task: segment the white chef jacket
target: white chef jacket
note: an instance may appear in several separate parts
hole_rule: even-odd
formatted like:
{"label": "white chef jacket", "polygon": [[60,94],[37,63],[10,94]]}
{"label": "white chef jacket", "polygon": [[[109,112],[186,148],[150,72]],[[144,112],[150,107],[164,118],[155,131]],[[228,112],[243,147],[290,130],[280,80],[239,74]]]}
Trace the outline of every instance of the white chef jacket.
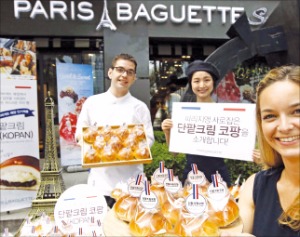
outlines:
{"label": "white chef jacket", "polygon": [[[82,109],[77,121],[76,138],[81,137],[82,127],[95,125],[100,126],[110,125],[135,124],[144,124],[147,138],[150,148],[154,142],[154,135],[151,120],[150,112],[145,103],[132,96],[129,92],[124,96],[119,98],[115,97],[108,89],[108,91],[100,94],[94,95],[88,98],[83,105]],[[122,181],[125,182],[130,178],[135,178],[139,173],[143,172],[143,167],[142,163],[137,165],[129,165],[111,166],[95,168],[91,168],[87,183],[94,186],[104,195],[110,196],[112,191],[116,186],[117,183]]]}

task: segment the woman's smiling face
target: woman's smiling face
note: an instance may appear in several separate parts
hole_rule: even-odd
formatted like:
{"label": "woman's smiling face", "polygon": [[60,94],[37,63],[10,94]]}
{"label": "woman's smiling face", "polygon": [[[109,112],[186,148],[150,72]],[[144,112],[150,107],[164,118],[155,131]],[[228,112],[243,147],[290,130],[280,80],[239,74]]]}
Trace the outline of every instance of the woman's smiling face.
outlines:
{"label": "woman's smiling face", "polygon": [[214,82],[212,76],[208,73],[204,71],[198,71],[194,73],[191,80],[191,84],[193,93],[197,96],[197,101],[201,101],[206,102],[211,100],[211,95],[214,89]]}
{"label": "woman's smiling face", "polygon": [[299,159],[300,153],[300,86],[293,82],[286,80],[282,81],[276,82],[263,90],[260,97],[260,108],[262,123],[262,130],[266,140],[282,157],[291,158],[295,157]]}

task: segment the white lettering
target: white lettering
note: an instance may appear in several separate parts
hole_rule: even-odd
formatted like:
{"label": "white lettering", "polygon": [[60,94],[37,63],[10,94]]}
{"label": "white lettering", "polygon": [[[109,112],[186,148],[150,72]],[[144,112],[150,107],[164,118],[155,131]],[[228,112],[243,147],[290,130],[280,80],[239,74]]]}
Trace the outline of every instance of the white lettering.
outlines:
{"label": "white lettering", "polygon": [[61,1],[50,1],[50,17],[51,19],[55,19],[55,15],[56,13],[60,15],[61,15],[61,17],[65,20],[67,20],[67,15],[66,17],[65,12],[67,12],[67,7],[66,3],[65,3]]}
{"label": "white lettering", "polygon": [[[220,13],[220,23],[225,24],[229,19],[232,25],[241,15],[244,11],[243,7],[218,6],[204,5],[183,5],[174,6],[174,4],[167,5],[163,4],[156,4],[147,9],[143,2],[136,6],[138,11],[134,12],[131,3],[120,3],[116,3],[116,15],[117,21],[122,22],[145,20],[148,22],[154,21],[152,22],[163,23],[169,21],[176,24],[182,23],[185,21],[191,24],[202,24],[205,19],[209,25],[215,20],[218,19],[216,13]],[[53,20],[60,17],[64,20],[73,20],[90,21],[94,19],[93,5],[90,1],[60,0],[43,1],[39,0],[14,0],[14,14],[15,18],[20,19],[23,14],[30,14],[30,18],[34,19],[38,16]],[[263,16],[265,12],[255,15],[257,20],[256,24],[258,24],[265,20]],[[48,8],[45,4],[49,4]]]}
{"label": "white lettering", "polygon": [[207,13],[207,22],[210,23],[212,22],[212,10],[216,10],[216,7],[214,6],[203,6],[203,11],[204,9]]}
{"label": "white lettering", "polygon": [[229,12],[230,11],[230,7],[224,7],[226,6],[222,7],[224,6],[221,6],[217,7],[217,10],[221,12],[221,18],[222,24],[225,24],[226,22],[226,12]]}
{"label": "white lettering", "polygon": [[71,19],[74,20],[75,18],[75,6],[74,1],[71,1]]}
{"label": "white lettering", "polygon": [[138,21],[136,20],[141,17],[145,17],[148,22],[152,21],[151,20],[151,19],[144,4],[142,3],[138,9],[135,18],[134,16],[134,21]]}
{"label": "white lettering", "polygon": [[[160,22],[166,22],[168,19],[168,13],[162,10],[167,10],[167,7],[166,6],[161,4],[158,4],[154,6],[151,10],[151,15],[154,21],[162,23]],[[163,11],[160,11],[158,15],[162,17],[160,18],[155,15],[155,11],[160,9]]]}
{"label": "white lettering", "polygon": [[[59,15],[65,20],[68,20],[67,12],[70,11],[70,19],[75,21],[75,16],[79,19],[85,21],[89,21],[94,19],[94,13],[92,9],[93,5],[89,2],[84,1],[78,3],[77,8],[78,6],[78,11],[77,16],[76,13],[76,6],[74,1],[70,1],[70,9],[68,9],[67,3],[63,1],[49,1],[49,9],[50,19],[55,20],[56,16]],[[38,15],[42,15],[45,19],[49,19],[48,13],[43,5],[40,0],[37,0],[32,8],[30,1],[26,0],[14,0],[14,14],[15,18],[19,19],[21,13],[30,12],[30,18],[34,19]]]}
{"label": "white lettering", "polygon": [[94,16],[94,13],[92,9],[89,9],[93,7],[93,5],[91,3],[87,2],[80,2],[78,5],[78,10],[82,13],[86,13],[86,16],[79,14],[77,14],[77,17],[82,20],[85,21],[93,20]]}
{"label": "white lettering", "polygon": [[40,14],[44,16],[47,20],[49,18],[47,13],[42,4],[40,1],[36,1],[34,6],[30,15],[30,18],[34,19],[36,16],[36,15]]}
{"label": "white lettering", "polygon": [[192,6],[188,6],[188,21],[189,23],[193,23],[198,24],[202,22],[202,21],[201,17],[200,19],[192,18],[197,16],[197,10],[198,12],[201,8],[201,6],[190,5]]}
{"label": "white lettering", "polygon": [[186,16],[185,12],[186,10],[186,8],[184,4],[181,8],[181,17],[179,18],[175,18],[174,9],[174,5],[170,5],[170,18],[172,22],[177,23],[181,23],[185,20]]}
{"label": "white lettering", "polygon": [[232,7],[231,12],[231,24],[235,23],[237,19],[242,15],[240,14],[244,12],[244,8],[240,7]]}
{"label": "white lettering", "polygon": [[132,17],[132,9],[130,4],[126,3],[117,3],[117,19],[118,21],[122,21],[127,22],[125,21],[130,21]]}
{"label": "white lettering", "polygon": [[30,12],[31,10],[31,5],[29,1],[25,0],[21,1],[23,0],[18,1],[20,0],[15,0],[14,3],[14,17],[18,19],[20,18],[20,12]]}

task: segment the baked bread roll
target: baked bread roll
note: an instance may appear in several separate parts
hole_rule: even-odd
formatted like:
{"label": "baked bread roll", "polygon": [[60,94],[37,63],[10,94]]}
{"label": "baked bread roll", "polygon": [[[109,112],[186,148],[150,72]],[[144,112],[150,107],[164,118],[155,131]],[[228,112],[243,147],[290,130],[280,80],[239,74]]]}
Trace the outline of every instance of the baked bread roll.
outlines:
{"label": "baked bread roll", "polygon": [[111,145],[106,145],[103,149],[103,151],[101,153],[101,160],[104,162],[111,162],[116,160],[117,154],[115,150],[113,149],[112,149]]}
{"label": "baked bread roll", "polygon": [[114,205],[114,211],[116,215],[119,219],[124,221],[129,222],[135,217],[138,202],[138,198],[137,197],[133,197],[128,194],[125,194],[118,199]]}
{"label": "baked bread roll", "polygon": [[96,135],[96,138],[92,146],[93,146],[93,147],[97,152],[101,152],[105,146],[106,144],[106,143],[103,136],[102,135],[98,135],[97,137]]}
{"label": "baked bread roll", "polygon": [[88,128],[84,128],[83,135],[83,140],[87,143],[91,144],[94,143],[95,140],[98,134],[97,128],[95,127],[86,127]]}
{"label": "baked bread roll", "polygon": [[175,234],[179,235],[180,236],[198,236],[196,237],[203,236],[219,236],[219,228],[213,221],[202,215],[200,216],[195,216],[188,214],[186,214],[181,216],[181,218],[176,225],[174,230]]}
{"label": "baked bread roll", "polygon": [[150,158],[150,153],[148,147],[144,146],[139,146],[135,151],[134,153],[134,157],[137,159],[145,159]]}
{"label": "baked bread roll", "polygon": [[107,144],[111,146],[111,148],[117,152],[122,148],[122,144],[120,138],[118,136],[114,135],[113,135],[110,140],[109,140]]}
{"label": "baked bread roll", "polygon": [[140,211],[138,211],[134,219],[131,220],[129,224],[130,233],[134,236],[153,236],[157,235],[161,236],[161,235],[166,233],[167,229],[171,229],[170,225],[162,214],[162,213],[157,211],[155,212],[152,210],[147,210],[143,209]]}
{"label": "baked bread roll", "polygon": [[239,218],[239,208],[237,204],[234,200],[230,199],[229,200],[223,211],[221,211],[213,212],[211,218],[219,227],[225,227],[231,224]]}
{"label": "baked bread roll", "polygon": [[111,197],[116,200],[118,200],[121,196],[125,195],[124,194],[121,188],[117,188],[113,189],[111,193]]}
{"label": "baked bread roll", "polygon": [[123,147],[129,147],[133,150],[137,150],[136,149],[138,145],[137,138],[136,140],[136,135],[134,133],[130,133],[132,134],[129,134],[127,138],[123,141]]}
{"label": "baked bread roll", "polygon": [[150,186],[150,191],[154,193],[156,196],[158,200],[160,208],[161,206],[162,208],[162,206],[167,200],[167,196],[164,186],[161,184],[154,184]]}
{"label": "baked bread roll", "polygon": [[181,211],[183,207],[184,203],[184,199],[183,198],[179,198],[176,200],[172,200],[170,203],[170,200],[167,200],[163,205],[162,204],[161,211],[164,216],[172,226],[173,227],[175,226],[180,218]]}
{"label": "baked bread roll", "polygon": [[123,141],[127,138],[129,134],[129,130],[127,126],[125,125],[121,126],[115,131],[117,132],[115,132],[118,137]]}
{"label": "baked bread roll", "polygon": [[85,153],[84,158],[84,163],[88,164],[91,163],[97,163],[101,161],[99,154],[97,153],[93,147],[89,147],[91,148]]}
{"label": "baked bread roll", "polygon": [[19,156],[8,159],[1,163],[0,168],[1,177],[0,180],[0,189],[12,189],[33,190],[38,190],[40,183],[40,172],[39,161],[37,158],[30,156]]}
{"label": "baked bread roll", "polygon": [[127,160],[129,160],[133,158],[133,153],[131,149],[132,148],[124,147],[118,152],[117,158],[122,161]]}

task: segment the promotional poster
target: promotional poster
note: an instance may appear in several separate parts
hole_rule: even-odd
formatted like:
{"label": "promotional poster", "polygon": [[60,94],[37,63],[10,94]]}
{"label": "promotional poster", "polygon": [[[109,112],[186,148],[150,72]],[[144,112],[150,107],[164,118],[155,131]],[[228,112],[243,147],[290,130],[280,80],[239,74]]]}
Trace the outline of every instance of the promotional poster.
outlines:
{"label": "promotional poster", "polygon": [[235,103],[185,103],[177,102],[173,104],[173,128],[171,129],[170,146],[169,151],[174,152],[210,156],[248,161],[252,161],[252,153],[255,146],[256,131],[255,122],[255,104]]}
{"label": "promotional poster", "polygon": [[22,80],[27,79],[36,80],[36,43],[33,41],[29,41],[12,39],[0,38],[0,58],[1,78],[12,79],[18,79]]}
{"label": "promotional poster", "polygon": [[1,95],[0,118],[0,134],[1,150],[0,154],[1,160],[0,170],[1,174],[0,190],[1,192],[1,212],[30,207],[33,199],[35,199],[40,182],[39,149],[38,117],[37,104],[37,85],[36,80],[29,80],[34,75],[28,74],[13,74],[13,69],[18,71],[18,66],[14,69],[14,56],[20,57],[24,54],[17,53],[11,48],[3,48],[3,42],[10,42],[6,39],[1,39],[1,58],[0,62],[1,74]]}
{"label": "promotional poster", "polygon": [[61,63],[57,63],[57,84],[58,102],[59,124],[60,147],[61,161],[61,165],[64,166],[76,165],[81,164],[81,147],[76,143],[75,137],[77,118],[81,110],[83,104],[88,97],[93,94],[93,85],[92,66],[83,64]]}

